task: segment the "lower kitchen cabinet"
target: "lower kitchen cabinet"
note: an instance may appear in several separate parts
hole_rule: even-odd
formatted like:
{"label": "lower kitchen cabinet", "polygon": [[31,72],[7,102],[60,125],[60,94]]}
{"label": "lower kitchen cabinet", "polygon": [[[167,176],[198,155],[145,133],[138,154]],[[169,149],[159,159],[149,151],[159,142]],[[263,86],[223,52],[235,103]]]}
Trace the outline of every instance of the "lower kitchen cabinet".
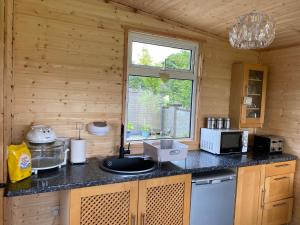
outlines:
{"label": "lower kitchen cabinet", "polygon": [[262,172],[264,167],[260,165],[258,166],[252,166],[239,168],[238,172],[237,185],[236,200],[235,221],[234,225],[256,225],[261,224],[262,213],[261,200],[261,194],[263,190],[263,180],[264,178]]}
{"label": "lower kitchen cabinet", "polygon": [[179,175],[181,176],[168,177],[145,180],[139,182],[139,204],[138,208],[139,212],[139,224],[146,225],[154,225],[158,224],[165,225],[188,225],[189,223],[190,202],[191,182],[191,175]]}
{"label": "lower kitchen cabinet", "polygon": [[266,178],[265,183],[265,198],[264,196],[265,203],[272,202],[276,201],[277,200],[289,198],[293,196],[294,172],[290,174],[287,174],[269,177]]}
{"label": "lower kitchen cabinet", "polygon": [[62,225],[97,225],[101,224],[118,225],[136,225],[140,224],[145,225],[154,225],[158,224],[171,225],[189,225],[189,219],[190,194],[191,182],[191,174],[186,175],[182,175],[158,178],[140,181],[136,181],[113,184],[82,188],[62,192],[62,202],[61,206],[62,210]]}
{"label": "lower kitchen cabinet", "polygon": [[293,202],[293,198],[288,198],[290,199],[285,199],[283,200],[265,204],[264,206],[263,213],[263,217],[262,224],[265,225],[280,225],[289,223],[291,221],[292,213]]}
{"label": "lower kitchen cabinet", "polygon": [[239,168],[238,173],[235,216],[235,225],[278,225],[287,224],[291,222],[293,203],[293,186],[296,161],[287,161],[289,162],[274,163],[272,164],[246,167]]}
{"label": "lower kitchen cabinet", "polygon": [[62,208],[67,211],[63,213],[62,220],[63,220],[62,225],[108,225],[123,225],[128,224],[135,225],[137,218],[138,190],[138,181],[131,181],[133,182],[128,182],[106,185],[75,189],[65,192],[64,201],[62,204]]}

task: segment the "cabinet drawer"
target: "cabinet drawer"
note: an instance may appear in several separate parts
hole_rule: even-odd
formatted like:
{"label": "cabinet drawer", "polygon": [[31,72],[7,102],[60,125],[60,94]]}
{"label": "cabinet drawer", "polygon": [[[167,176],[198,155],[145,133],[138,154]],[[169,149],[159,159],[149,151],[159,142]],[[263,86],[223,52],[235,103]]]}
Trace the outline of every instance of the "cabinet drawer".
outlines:
{"label": "cabinet drawer", "polygon": [[293,200],[293,198],[288,198],[290,199],[287,199],[270,203],[264,205],[263,216],[263,220],[262,225],[278,225],[290,223],[292,214]]}
{"label": "cabinet drawer", "polygon": [[265,196],[264,201],[265,203],[270,202],[277,201],[283,199],[289,198],[293,196],[294,173],[290,173],[292,174],[287,174],[269,177],[266,178],[265,183]]}
{"label": "cabinet drawer", "polygon": [[273,176],[287,174],[296,172],[295,171],[296,161],[287,161],[285,162],[275,163],[267,165],[266,166],[266,172],[265,170],[266,177],[268,177]]}

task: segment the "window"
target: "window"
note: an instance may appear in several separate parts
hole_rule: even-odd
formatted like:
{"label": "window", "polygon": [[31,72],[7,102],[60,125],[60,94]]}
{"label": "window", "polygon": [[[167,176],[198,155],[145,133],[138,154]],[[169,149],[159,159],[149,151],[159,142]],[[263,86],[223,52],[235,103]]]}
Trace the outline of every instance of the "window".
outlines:
{"label": "window", "polygon": [[173,138],[184,139],[188,138],[192,139],[194,131],[196,92],[198,64],[198,43],[190,41],[136,32],[129,32],[128,37],[128,54],[127,77],[128,75],[126,106],[126,141],[134,141],[148,139]]}

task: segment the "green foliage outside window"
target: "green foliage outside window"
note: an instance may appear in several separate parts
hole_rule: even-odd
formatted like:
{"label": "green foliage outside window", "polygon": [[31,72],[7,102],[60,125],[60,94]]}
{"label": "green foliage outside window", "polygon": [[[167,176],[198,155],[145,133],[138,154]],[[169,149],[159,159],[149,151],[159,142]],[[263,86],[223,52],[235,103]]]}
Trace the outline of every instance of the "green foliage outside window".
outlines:
{"label": "green foliage outside window", "polygon": [[[165,106],[169,104],[179,104],[186,109],[190,110],[191,105],[192,85],[193,85],[191,80],[186,80],[170,79],[165,82],[159,78],[151,77],[133,76],[129,76],[129,86],[131,89],[138,90],[140,89],[149,93],[150,92],[156,99],[158,95],[161,99],[161,103]],[[164,63],[166,68],[173,69],[180,69],[189,67],[190,58],[190,53],[186,51],[182,51],[179,53],[172,54],[166,58],[165,62],[161,62],[158,66],[161,68]],[[153,66],[153,61],[147,49],[144,48],[139,58],[139,64]],[[147,104],[147,102],[144,103]]]}

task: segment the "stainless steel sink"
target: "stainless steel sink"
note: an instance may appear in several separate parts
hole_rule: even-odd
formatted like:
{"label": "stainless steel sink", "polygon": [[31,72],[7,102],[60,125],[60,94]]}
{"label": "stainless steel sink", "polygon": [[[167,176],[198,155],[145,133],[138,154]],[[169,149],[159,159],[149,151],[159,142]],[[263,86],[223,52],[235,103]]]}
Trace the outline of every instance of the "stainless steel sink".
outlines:
{"label": "stainless steel sink", "polygon": [[124,158],[111,157],[102,161],[100,165],[100,168],[108,172],[120,174],[137,174],[150,172],[156,169],[157,167],[155,162],[151,160],[143,158],[144,157]]}

